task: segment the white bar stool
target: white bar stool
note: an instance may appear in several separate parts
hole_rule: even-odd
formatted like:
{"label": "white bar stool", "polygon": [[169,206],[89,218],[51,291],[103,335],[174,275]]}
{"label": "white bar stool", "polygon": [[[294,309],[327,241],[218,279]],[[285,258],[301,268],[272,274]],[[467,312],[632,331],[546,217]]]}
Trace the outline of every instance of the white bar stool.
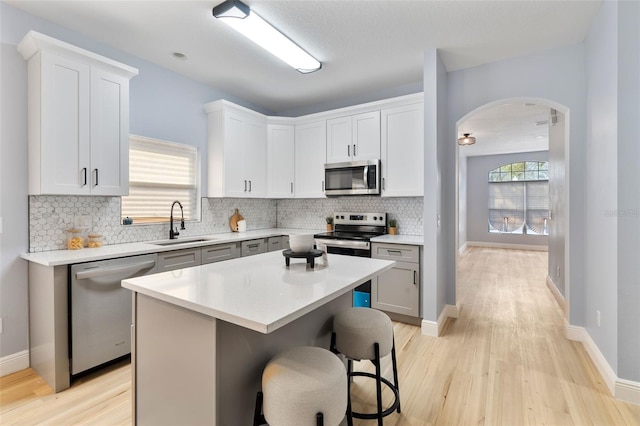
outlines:
{"label": "white bar stool", "polygon": [[[394,411],[401,412],[398,377],[393,329],[393,325],[388,315],[375,309],[358,307],[345,310],[334,316],[331,349],[336,354],[343,354],[348,360],[347,374],[349,378],[356,376],[362,376],[376,379],[377,413],[362,413],[352,412],[350,398],[350,380],[348,386],[348,406],[347,411],[353,418],[368,419],[377,419],[379,425],[383,425],[383,418]],[[380,359],[391,352],[394,383],[381,376]],[[364,372],[353,372],[353,360],[369,360],[375,365],[375,374]],[[389,407],[383,410],[382,403],[382,386],[383,382],[394,394],[394,401]]]}
{"label": "white bar stool", "polygon": [[254,415],[254,426],[262,425],[266,422],[271,426],[337,426],[344,420],[347,412],[347,377],[344,364],[335,354],[323,348],[306,346],[293,348],[274,357],[264,369],[262,377],[262,392],[258,393]]}

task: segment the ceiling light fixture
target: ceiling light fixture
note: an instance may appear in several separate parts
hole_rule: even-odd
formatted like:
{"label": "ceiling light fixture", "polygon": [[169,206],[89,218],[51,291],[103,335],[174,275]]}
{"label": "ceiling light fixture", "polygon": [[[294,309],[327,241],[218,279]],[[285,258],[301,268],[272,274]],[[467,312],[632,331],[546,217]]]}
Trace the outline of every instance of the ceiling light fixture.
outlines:
{"label": "ceiling light fixture", "polygon": [[462,146],[470,145],[475,144],[477,138],[470,136],[470,133],[464,133],[464,136],[459,138],[458,140],[458,144]]}
{"label": "ceiling light fixture", "polygon": [[302,73],[309,73],[319,70],[322,64],[264,20],[246,5],[238,0],[228,0],[213,8],[213,16],[217,18],[294,68]]}

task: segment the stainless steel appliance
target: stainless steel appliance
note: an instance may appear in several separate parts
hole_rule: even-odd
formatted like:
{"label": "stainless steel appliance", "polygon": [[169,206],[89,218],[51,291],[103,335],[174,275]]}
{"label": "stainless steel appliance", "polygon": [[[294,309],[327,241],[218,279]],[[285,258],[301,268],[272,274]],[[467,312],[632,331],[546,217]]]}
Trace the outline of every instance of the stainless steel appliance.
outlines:
{"label": "stainless steel appliance", "polygon": [[156,254],[149,254],[124,258],[84,263],[71,265],[70,296],[70,341],[71,372],[72,376],[129,354],[131,349],[132,298],[130,290],[121,287],[121,280],[154,273],[156,269]]}
{"label": "stainless steel appliance", "polygon": [[[314,235],[317,244],[326,245],[328,253],[339,254],[351,256],[371,257],[371,244],[370,239],[387,233],[387,213],[369,213],[337,212],[333,214],[334,222],[334,230],[330,232],[321,233]],[[354,305],[363,306],[355,300],[362,296],[369,296],[367,300],[370,302],[371,286],[371,282],[369,281],[357,287],[354,291]]]}
{"label": "stainless steel appliance", "polygon": [[380,194],[380,168],[381,164],[380,160],[366,160],[364,161],[359,161],[339,163],[331,163],[325,164],[325,172],[324,189],[325,195],[375,195]]}

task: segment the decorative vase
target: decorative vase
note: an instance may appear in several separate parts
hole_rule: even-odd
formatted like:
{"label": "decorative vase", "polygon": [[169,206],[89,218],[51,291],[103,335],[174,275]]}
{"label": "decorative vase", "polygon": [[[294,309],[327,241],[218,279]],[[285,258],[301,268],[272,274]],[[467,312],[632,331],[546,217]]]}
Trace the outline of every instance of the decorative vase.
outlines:
{"label": "decorative vase", "polygon": [[397,228],[395,227],[389,227],[389,234],[392,235],[396,235],[397,233]]}

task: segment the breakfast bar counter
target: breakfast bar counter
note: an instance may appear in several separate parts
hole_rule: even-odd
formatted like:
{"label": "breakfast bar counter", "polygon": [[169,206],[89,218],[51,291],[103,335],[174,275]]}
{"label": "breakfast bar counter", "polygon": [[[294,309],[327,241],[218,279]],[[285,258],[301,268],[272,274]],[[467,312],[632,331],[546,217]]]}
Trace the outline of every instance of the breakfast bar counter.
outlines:
{"label": "breakfast bar counter", "polygon": [[134,414],[134,423],[141,425],[182,424],[210,424],[225,426],[251,423],[256,393],[259,389],[262,370],[268,361],[278,353],[293,346],[310,345],[329,348],[332,315],[352,305],[351,290],[392,267],[393,261],[328,254],[326,259],[316,259],[315,268],[310,268],[303,259],[292,259],[288,268],[281,251],[249,257],[124,280],[121,285],[133,291],[132,356]]}

